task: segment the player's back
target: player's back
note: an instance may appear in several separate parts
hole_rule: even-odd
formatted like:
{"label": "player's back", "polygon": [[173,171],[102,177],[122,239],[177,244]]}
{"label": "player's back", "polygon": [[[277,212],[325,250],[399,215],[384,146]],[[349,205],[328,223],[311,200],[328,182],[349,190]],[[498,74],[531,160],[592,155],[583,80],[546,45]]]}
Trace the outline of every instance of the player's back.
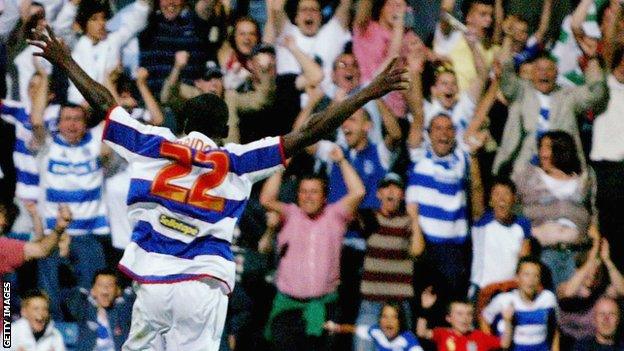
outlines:
{"label": "player's back", "polygon": [[235,225],[243,211],[254,182],[268,176],[281,167],[283,157],[279,138],[267,138],[245,145],[229,144],[221,148],[203,134],[194,131],[185,137],[178,139],[168,129],[144,125],[130,118],[124,110],[118,107],[110,113],[104,138],[113,149],[129,161],[131,183],[128,197],[129,215],[134,223],[133,238],[120,263],[120,268],[139,282],[154,283],[196,279],[211,277],[224,281],[229,287],[233,288],[234,264],[230,244]]}

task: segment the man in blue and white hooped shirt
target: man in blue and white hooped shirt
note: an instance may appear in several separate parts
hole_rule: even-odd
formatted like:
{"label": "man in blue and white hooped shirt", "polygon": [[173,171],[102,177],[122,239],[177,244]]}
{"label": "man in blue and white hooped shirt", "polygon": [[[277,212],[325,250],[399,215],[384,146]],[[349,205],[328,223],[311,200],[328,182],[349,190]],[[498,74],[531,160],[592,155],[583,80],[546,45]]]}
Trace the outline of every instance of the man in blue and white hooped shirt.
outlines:
{"label": "man in blue and white hooped shirt", "polygon": [[470,261],[469,232],[468,188],[470,184],[470,158],[467,152],[456,146],[456,133],[452,118],[446,114],[440,113],[430,118],[426,136],[418,124],[419,120],[422,126],[422,116],[414,118],[408,141],[412,165],[409,172],[406,200],[408,211],[418,213],[420,230],[424,237],[428,254],[427,269],[433,279],[441,279],[433,284],[439,284],[439,291],[446,291],[455,296],[466,297],[468,286]]}
{"label": "man in blue and white hooped shirt", "polygon": [[[106,208],[102,198],[103,174],[101,155],[103,122],[91,129],[87,128],[87,112],[82,106],[69,104],[61,107],[58,125],[58,132],[50,133],[43,128],[43,123],[34,112],[31,116],[34,134],[34,142],[33,147],[36,151],[40,177],[40,184],[39,204],[46,234],[54,228],[56,212],[59,204],[67,204],[76,219],[67,229],[67,233],[71,236],[70,257],[79,287],[89,289],[96,272],[106,266],[104,250],[110,246],[110,232]],[[61,262],[57,253],[49,258],[40,261],[40,283],[50,295],[52,310],[53,318],[60,318],[60,289],[58,275],[58,269]]]}

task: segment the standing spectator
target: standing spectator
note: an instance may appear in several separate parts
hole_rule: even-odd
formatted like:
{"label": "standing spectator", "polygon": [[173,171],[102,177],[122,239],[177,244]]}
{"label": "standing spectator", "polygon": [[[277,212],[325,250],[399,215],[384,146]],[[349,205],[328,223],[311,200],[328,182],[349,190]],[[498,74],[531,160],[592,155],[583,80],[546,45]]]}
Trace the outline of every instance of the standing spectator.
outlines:
{"label": "standing spectator", "polygon": [[[101,160],[103,121],[91,129],[87,129],[87,116],[84,108],[77,105],[65,105],[61,109],[58,127],[59,132],[47,133],[42,122],[35,113],[31,115],[34,134],[35,148],[38,153],[41,193],[40,201],[46,232],[52,231],[56,222],[54,215],[59,204],[68,204],[74,218],[66,232],[72,237],[69,255],[78,285],[86,289],[90,287],[96,271],[106,266],[106,255],[111,247],[110,230],[106,207],[102,197],[104,177]],[[41,261],[39,268],[41,286],[48,292],[54,309],[54,319],[60,317],[58,313],[60,305],[60,285],[58,274],[61,258],[56,254],[51,257]]]}
{"label": "standing spectator", "polygon": [[[80,1],[76,15],[76,22],[84,33],[77,42],[72,51],[72,57],[93,79],[100,83],[104,83],[107,77],[108,72],[115,68],[121,60],[121,48],[146,26],[147,17],[152,3],[144,0],[138,0],[131,4],[133,10],[124,17],[124,23],[114,32],[108,33],[106,29],[106,22],[110,15],[110,10],[107,3],[90,0]],[[68,101],[75,104],[82,104],[86,102],[73,83],[70,83],[68,94]]]}
{"label": "standing spectator", "polygon": [[[415,257],[420,255],[424,249],[424,244],[421,233],[415,230],[413,225],[417,220],[413,213],[409,215],[404,213],[402,209],[404,198],[404,182],[397,173],[388,173],[379,184],[377,195],[381,203],[379,210],[360,212],[360,220],[364,225],[363,231],[367,237],[367,249],[364,260],[362,280],[360,290],[362,297],[359,314],[356,323],[358,328],[367,329],[375,324],[380,316],[385,314],[384,309],[387,302],[394,302],[404,317],[406,328],[411,329],[411,308],[409,302],[414,296],[412,277],[413,277],[413,262],[410,256]],[[368,333],[356,333],[357,343],[355,349],[359,351],[373,350],[373,343]]]}
{"label": "standing spectator", "polygon": [[233,30],[228,39],[222,46],[218,54],[219,65],[224,71],[224,81],[225,89],[237,89],[247,78],[250,74],[249,64],[251,59],[253,49],[259,42],[261,38],[260,29],[257,22],[250,17],[241,17],[234,22],[233,26]]}
{"label": "standing spectator", "polygon": [[299,183],[297,204],[287,204],[277,201],[281,174],[277,174],[268,180],[263,189],[260,200],[267,209],[277,212],[282,216],[283,226],[278,235],[278,248],[280,259],[276,278],[277,292],[267,327],[267,331],[274,343],[276,350],[322,350],[325,341],[321,337],[326,318],[337,298],[336,290],[340,281],[340,264],[341,244],[346,228],[365,193],[365,188],[354,169],[347,160],[339,147],[335,147],[331,153],[332,160],[337,163],[343,174],[349,192],[337,202],[326,206],[326,186],[324,180],[317,177],[302,178]]}
{"label": "standing spectator", "polygon": [[[326,24],[322,25],[321,4],[320,0],[298,0],[294,24],[290,22],[285,10],[285,0],[272,0],[270,4],[269,16],[265,30],[265,42],[277,44],[287,37],[292,37],[296,46],[306,55],[310,58],[318,61],[322,68],[328,84],[330,80],[332,66],[337,56],[343,52],[345,44],[352,38],[349,29],[351,0],[340,0],[332,18]],[[305,71],[300,59],[286,46],[277,46],[276,51],[278,75],[293,73],[298,74]]]}
{"label": "standing spectator", "polygon": [[[495,350],[501,348],[507,349],[511,344],[513,311],[512,307],[506,307],[502,315],[504,324],[506,328],[502,338],[487,334],[479,330],[474,330],[473,320],[474,316],[473,305],[465,301],[459,300],[449,302],[447,309],[446,320],[451,328],[445,328],[441,327],[430,329],[427,326],[427,320],[423,315],[418,318],[417,332],[419,337],[434,341],[438,351],[470,351],[474,350],[485,351]],[[428,313],[430,308],[435,304],[437,297],[432,291],[431,286],[423,292],[421,299],[424,314]]]}
{"label": "standing spectator", "polygon": [[608,88],[594,49],[588,49],[584,52],[588,61],[585,73],[587,83],[581,86],[572,88],[561,88],[556,85],[557,69],[554,59],[546,55],[539,56],[534,60],[531,83],[520,79],[515,73],[513,61],[503,52],[503,67],[500,85],[505,98],[511,102],[510,114],[505,127],[502,141],[494,162],[493,174],[498,174],[502,166],[506,163],[512,163],[512,175],[523,171],[528,165],[537,163],[537,141],[541,135],[550,130],[561,130],[570,134],[576,142],[579,158],[583,160],[577,117],[586,114],[589,109],[597,113],[606,106],[608,98]]}
{"label": "standing spectator", "polygon": [[194,80],[192,85],[186,84],[180,81],[180,74],[187,65],[189,58],[189,53],[185,51],[180,51],[175,53],[175,62],[172,70],[164,82],[160,96],[160,101],[164,104],[172,105],[176,112],[181,110],[182,103],[187,100],[205,93],[212,93],[222,98],[224,94],[224,85],[223,72],[218,68],[214,62],[207,62],[204,72],[199,78]]}
{"label": "standing spectator", "polygon": [[541,259],[551,271],[553,287],[568,279],[575,271],[575,256],[591,247],[591,241],[599,237],[597,225],[597,212],[595,206],[595,180],[591,169],[583,169],[579,158],[574,140],[570,134],[560,131],[551,131],[543,134],[539,140],[539,166],[530,165],[513,178],[518,188],[519,201],[522,206],[524,215],[531,221],[531,232],[541,246]]}
{"label": "standing spectator", "polygon": [[224,34],[223,22],[225,15],[221,1],[201,0],[195,2],[194,8],[189,8],[191,4],[184,0],[159,0],[159,7],[149,15],[147,27],[139,36],[139,65],[147,69],[150,73],[148,84],[152,92],[160,92],[166,78],[173,68],[175,52],[186,50],[189,54],[188,66],[181,73],[181,79],[184,83],[190,84],[202,75],[205,70],[205,63],[209,61],[217,62],[216,55]]}
{"label": "standing spectator", "polygon": [[82,351],[103,350],[110,351],[114,350],[119,351],[128,337],[130,327],[132,306],[134,302],[134,294],[129,287],[123,292],[119,286],[115,272],[111,270],[101,270],[96,273],[92,288],[88,291],[84,289],[77,289],[70,298],[68,304],[71,313],[79,325],[78,350]]}
{"label": "standing spectator", "polygon": [[43,291],[35,290],[26,293],[22,299],[21,318],[12,325],[11,346],[8,350],[17,351],[25,350],[30,351],[46,351],[50,350],[59,351],[65,351],[65,347],[62,336],[58,329],[54,326],[54,322],[50,320],[50,316],[49,309],[50,301],[47,295]]}
{"label": "standing spectator", "polygon": [[612,261],[608,242],[603,238],[602,240],[596,240],[594,245],[587,255],[587,259],[583,265],[576,270],[574,274],[566,281],[559,285],[557,292],[560,307],[559,324],[561,332],[560,345],[562,350],[571,349],[574,343],[584,339],[593,337],[596,330],[592,312],[601,296],[609,296],[613,298],[619,298],[624,296],[624,278]]}
{"label": "standing spectator", "polygon": [[319,65],[301,51],[292,37],[287,37],[283,43],[295,56],[303,68],[303,73],[299,75],[294,73],[276,75],[276,66],[275,48],[267,45],[260,45],[254,48],[250,65],[252,75],[237,91],[229,91],[225,98],[230,110],[230,129],[229,140],[247,143],[262,137],[284,134],[292,130],[294,122],[300,110],[301,103],[300,96],[305,87],[317,85],[322,79],[323,74]]}
{"label": "standing spectator", "polygon": [[[427,129],[428,139],[425,139],[421,115],[414,116],[408,140],[410,155],[413,164],[410,170],[406,198],[408,209],[418,214],[418,226],[425,239],[426,245],[426,265],[439,291],[462,298],[466,296],[470,275],[469,221],[474,217],[483,213],[482,192],[478,185],[478,168],[473,167],[468,153],[456,147],[455,130],[451,116],[440,114],[433,117]],[[473,215],[469,214],[468,193],[472,195],[472,205]]]}
{"label": "standing spectator", "polygon": [[[424,43],[410,30],[405,30],[405,18],[407,11],[407,6],[405,0],[387,0],[379,2],[374,6],[372,0],[364,0],[359,2],[354,23],[353,51],[359,63],[363,82],[368,83],[388,60],[396,56],[408,56],[408,44],[413,40],[421,50],[425,50]],[[398,93],[388,95],[385,99],[394,114],[403,117],[406,112],[406,105],[402,95]]]}
{"label": "standing spectator", "polygon": [[[519,262],[517,271],[518,289],[497,295],[482,312],[483,319],[496,334],[501,334],[507,331],[509,327],[509,323],[503,323],[505,309],[512,307],[514,311],[513,316],[514,321],[513,344],[511,350],[518,351],[530,349],[535,350],[551,350],[551,345],[557,344],[556,317],[555,311],[557,307],[555,294],[548,290],[543,290],[541,282],[542,272],[542,264],[537,260],[530,257],[524,257]],[[484,328],[489,329],[485,324]]]}
{"label": "standing spectator", "polygon": [[[498,47],[494,45],[493,40],[488,33],[495,21],[500,22],[503,18],[495,18],[494,4],[492,0],[466,0],[461,2],[465,19],[465,32],[454,26],[442,17],[435,32],[433,47],[437,54],[448,57],[457,76],[459,91],[464,92],[469,88],[473,79],[479,75],[478,64],[483,65],[487,71],[494,60],[494,54],[498,51]],[[453,13],[455,5],[455,0],[443,0],[441,7],[443,17]],[[473,55],[477,51],[480,55]],[[476,60],[482,60],[481,64]]]}
{"label": "standing spectator", "polygon": [[[618,214],[624,203],[624,144],[615,141],[624,131],[624,116],[621,112],[624,108],[624,48],[620,46],[614,51],[612,63],[611,72],[607,80],[610,97],[606,111],[602,114],[598,115],[594,121],[593,130],[592,149],[590,155],[592,166],[596,173],[597,185],[597,193],[596,204],[599,210],[599,220],[600,232],[610,242],[614,261],[620,270],[624,269],[624,242],[620,234],[624,228],[624,217]],[[614,45],[608,42],[607,46]]]}
{"label": "standing spectator", "polygon": [[620,322],[621,312],[617,301],[608,297],[602,297],[597,302],[593,311],[593,320],[596,330],[595,335],[579,341],[575,344],[573,351],[620,351],[624,350],[624,345],[621,340],[617,339]]}
{"label": "standing spectator", "polygon": [[[516,267],[520,258],[530,253],[530,242],[531,230],[529,221],[524,217],[513,214],[513,208],[516,203],[516,187],[510,180],[499,178],[494,181],[490,196],[490,210],[475,223],[472,228],[472,255],[471,282],[474,288],[479,290],[490,284],[513,279]],[[479,292],[474,289],[472,294],[475,298]]]}

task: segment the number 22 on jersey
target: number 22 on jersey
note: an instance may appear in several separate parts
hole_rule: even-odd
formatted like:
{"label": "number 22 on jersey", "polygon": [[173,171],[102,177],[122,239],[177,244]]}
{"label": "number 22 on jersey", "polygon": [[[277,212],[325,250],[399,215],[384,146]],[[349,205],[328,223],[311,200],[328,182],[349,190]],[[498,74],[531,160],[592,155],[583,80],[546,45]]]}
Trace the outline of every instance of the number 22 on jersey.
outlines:
{"label": "number 22 on jersey", "polygon": [[[151,187],[151,194],[170,200],[187,204],[203,209],[222,212],[225,204],[225,198],[208,195],[208,191],[218,186],[223,182],[229,171],[229,157],[225,152],[217,150],[206,152],[197,151],[193,158],[191,148],[187,146],[164,141],[160,148],[160,156],[174,161],[161,169],[155,177]],[[212,170],[200,175],[195,181],[190,189],[173,184],[172,181],[191,174],[193,162]]]}

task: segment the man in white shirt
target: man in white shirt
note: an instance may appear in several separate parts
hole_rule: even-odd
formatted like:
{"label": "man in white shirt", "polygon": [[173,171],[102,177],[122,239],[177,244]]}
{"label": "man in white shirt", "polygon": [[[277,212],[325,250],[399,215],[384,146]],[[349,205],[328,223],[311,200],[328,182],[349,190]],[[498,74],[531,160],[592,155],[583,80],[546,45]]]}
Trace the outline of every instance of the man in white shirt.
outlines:
{"label": "man in white shirt", "polygon": [[[333,61],[344,51],[344,45],[352,38],[349,29],[351,0],[341,0],[333,16],[326,24],[322,25],[321,5],[318,0],[300,0],[298,4],[294,24],[290,22],[284,8],[285,0],[276,0],[273,4],[267,25],[267,31],[274,30],[277,41],[281,41],[288,36],[292,36],[300,49],[309,56],[320,59],[325,75],[325,80],[322,84],[330,84]],[[277,68],[277,74],[294,73],[301,73],[301,68],[297,60],[285,47],[277,46],[276,50]]]}

